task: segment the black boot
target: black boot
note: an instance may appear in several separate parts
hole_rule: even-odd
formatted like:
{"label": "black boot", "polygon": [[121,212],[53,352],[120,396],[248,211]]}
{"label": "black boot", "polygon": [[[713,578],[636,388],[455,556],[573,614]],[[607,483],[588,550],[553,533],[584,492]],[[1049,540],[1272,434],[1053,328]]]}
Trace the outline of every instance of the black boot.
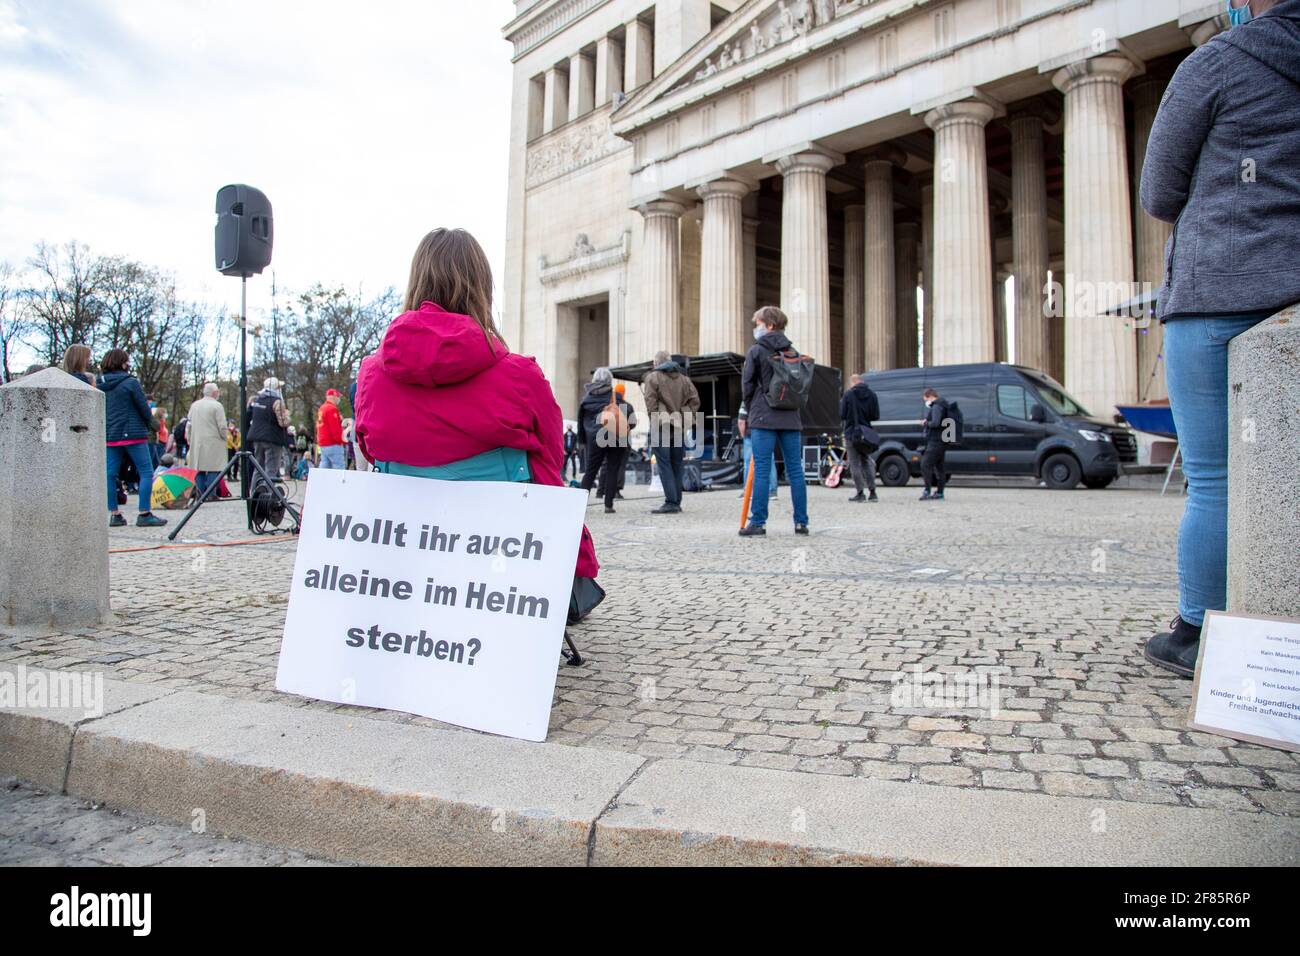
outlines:
{"label": "black boot", "polygon": [[1143,650],[1144,657],[1150,662],[1188,679],[1194,676],[1199,650],[1201,627],[1184,621],[1180,616],[1176,616],[1171,623],[1169,632],[1157,634],[1148,639]]}
{"label": "black boot", "polygon": [[859,492],[848,500],[851,502],[865,502],[867,499],[863,492]]}

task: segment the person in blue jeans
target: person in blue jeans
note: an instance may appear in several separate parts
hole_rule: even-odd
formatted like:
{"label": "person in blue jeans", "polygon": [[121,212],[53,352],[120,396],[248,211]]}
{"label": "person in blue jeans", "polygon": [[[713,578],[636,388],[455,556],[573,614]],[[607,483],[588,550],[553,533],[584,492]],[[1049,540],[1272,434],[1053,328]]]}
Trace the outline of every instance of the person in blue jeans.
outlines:
{"label": "person in blue jeans", "polygon": [[139,509],[136,526],[153,527],[165,525],[167,520],[151,514],[151,501],[154,466],[150,448],[153,436],[153,415],[138,379],[129,372],[130,363],[128,353],[115,347],[106,353],[101,362],[101,372],[96,385],[105,395],[106,420],[105,425],[107,498],[110,527],[123,527],[128,523],[120,512],[117,497],[117,479],[125,457],[129,457],[139,474]]}
{"label": "person in blue jeans", "polygon": [[1142,172],[1140,197],[1147,214],[1174,224],[1156,311],[1163,324],[1167,385],[1189,490],[1178,542],[1179,607],[1169,631],[1152,636],[1143,649],[1148,661],[1189,679],[1194,675],[1205,612],[1226,607],[1227,547],[1228,349],[1231,340],[1300,298],[1300,260],[1294,247],[1300,231],[1300,173],[1295,158],[1300,152],[1300,0],[1228,0],[1233,26],[1194,51],[1179,65],[1162,100],[1149,141]]}
{"label": "person in blue jeans", "polygon": [[754,463],[754,476],[749,521],[739,533],[742,537],[765,535],[769,506],[769,484],[775,480],[773,452],[779,446],[791,491],[795,534],[808,535],[807,489],[802,466],[802,425],[799,409],[772,409],[767,400],[767,387],[773,375],[771,355],[793,348],[784,332],[789,320],[776,306],[764,306],[753,315],[755,343],[747,353],[742,374],[742,403],[746,410],[745,429],[750,438]]}

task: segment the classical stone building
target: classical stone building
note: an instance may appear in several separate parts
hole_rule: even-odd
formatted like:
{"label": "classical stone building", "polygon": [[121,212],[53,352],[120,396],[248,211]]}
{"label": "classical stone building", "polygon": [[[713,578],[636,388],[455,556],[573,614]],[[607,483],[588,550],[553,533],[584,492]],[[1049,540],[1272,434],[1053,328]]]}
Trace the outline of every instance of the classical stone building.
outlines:
{"label": "classical stone building", "polygon": [[1173,0],[516,0],[517,16],[504,30],[514,50],[507,260],[503,279],[504,331],[515,348],[538,356],[570,416],[592,367],[644,361],[660,348],[694,354],[747,348],[748,317],[757,304],[778,303],[791,315],[791,337],[802,351],[846,371],[1007,359],[1049,371],[1092,411],[1107,415],[1114,403],[1164,394],[1159,327],[1138,316],[1109,314],[1145,287],[1159,288],[1168,227],[1143,214],[1135,198],[1145,145],[1165,85],[1180,59],[1226,25],[1222,3]]}

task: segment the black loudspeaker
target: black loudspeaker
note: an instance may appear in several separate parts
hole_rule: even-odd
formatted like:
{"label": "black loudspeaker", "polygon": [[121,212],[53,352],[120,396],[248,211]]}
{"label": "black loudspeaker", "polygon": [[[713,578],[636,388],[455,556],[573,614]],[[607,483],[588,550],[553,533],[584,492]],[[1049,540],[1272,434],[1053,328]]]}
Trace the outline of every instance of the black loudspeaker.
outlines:
{"label": "black loudspeaker", "polygon": [[272,209],[269,200],[260,190],[243,184],[226,185],[218,191],[216,200],[215,257],[217,270],[224,275],[246,277],[259,274],[270,264],[272,256],[273,234]]}

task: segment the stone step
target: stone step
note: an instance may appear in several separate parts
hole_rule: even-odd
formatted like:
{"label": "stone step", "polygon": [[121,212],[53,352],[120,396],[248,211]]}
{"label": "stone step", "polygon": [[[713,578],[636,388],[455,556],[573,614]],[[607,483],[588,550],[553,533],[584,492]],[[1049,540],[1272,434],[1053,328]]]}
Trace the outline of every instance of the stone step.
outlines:
{"label": "stone step", "polygon": [[[728,864],[1293,865],[1300,863],[1300,831],[1289,818],[1250,813],[847,778],[642,757],[593,748],[531,743],[469,732],[398,724],[381,719],[105,680],[102,715],[0,706],[0,772],[123,809],[189,825],[201,813],[208,832],[235,836],[322,856],[371,864],[600,865]],[[18,668],[0,664],[0,679]]]}

